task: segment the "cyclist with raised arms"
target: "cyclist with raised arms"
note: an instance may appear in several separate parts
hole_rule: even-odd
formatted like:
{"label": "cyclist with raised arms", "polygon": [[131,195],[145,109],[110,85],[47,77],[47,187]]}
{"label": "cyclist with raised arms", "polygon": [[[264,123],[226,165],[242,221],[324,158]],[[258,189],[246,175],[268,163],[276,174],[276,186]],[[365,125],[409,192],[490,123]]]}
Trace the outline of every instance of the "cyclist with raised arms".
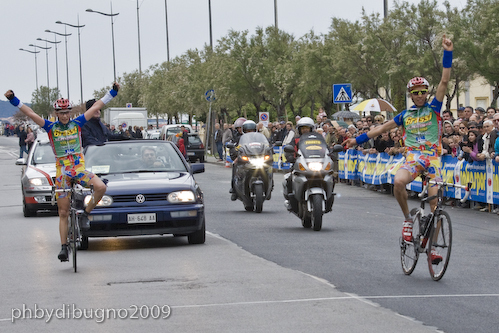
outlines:
{"label": "cyclist with raised arms", "polygon": [[[112,89],[83,114],[70,120],[70,111],[72,106],[68,99],[60,98],[54,104],[54,109],[59,121],[53,122],[44,119],[17,98],[12,90],[6,92],[5,97],[22,112],[47,132],[56,160],[56,174],[55,185],[56,189],[69,189],[72,178],[83,186],[93,185],[94,192],[93,198],[88,204],[80,219],[81,229],[89,229],[90,225],[88,215],[101,199],[106,191],[106,186],[101,179],[85,169],[84,159],[81,136],[81,129],[100,109],[117,95],[120,86],[115,82]],[[70,207],[70,201],[66,192],[56,193],[59,217],[59,230],[62,247],[57,259],[68,262],[68,246],[67,242],[68,226],[68,219]]]}
{"label": "cyclist with raised arms", "polygon": [[[393,119],[355,138],[348,139],[343,143],[350,147],[362,144],[371,138],[375,138],[382,133],[398,126],[403,126],[404,130],[403,138],[405,142],[406,152],[406,160],[403,166],[397,171],[394,181],[394,194],[401,208],[405,218],[402,231],[402,236],[405,241],[412,241],[413,218],[410,214],[407,201],[406,185],[413,181],[418,175],[425,171],[432,180],[442,181],[439,158],[442,149],[441,136],[442,128],[440,112],[450,78],[452,60],[453,42],[444,35],[442,41],[442,45],[444,49],[442,76],[434,97],[432,101],[428,104],[429,83],[424,77],[415,77],[408,82],[407,89],[414,104],[411,108],[403,111]],[[432,249],[431,258],[434,263],[443,260],[441,256]],[[437,194],[437,186],[428,189],[429,197]],[[436,199],[430,202],[432,212],[436,206]]]}

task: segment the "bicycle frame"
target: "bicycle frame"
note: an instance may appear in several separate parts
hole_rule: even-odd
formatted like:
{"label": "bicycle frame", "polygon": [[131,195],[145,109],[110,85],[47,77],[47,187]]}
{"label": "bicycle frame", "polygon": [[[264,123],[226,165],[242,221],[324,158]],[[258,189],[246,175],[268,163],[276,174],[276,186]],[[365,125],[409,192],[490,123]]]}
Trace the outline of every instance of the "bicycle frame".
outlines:
{"label": "bicycle frame", "polygon": [[53,206],[55,203],[55,193],[68,193],[70,201],[70,208],[68,222],[68,228],[67,241],[69,245],[69,250],[72,254],[73,258],[73,264],[74,272],[77,273],[77,252],[78,248],[81,244],[82,240],[81,230],[79,224],[79,217],[83,212],[84,207],[80,208],[77,206],[78,202],[76,197],[79,195],[83,196],[86,191],[90,191],[90,192],[93,197],[93,188],[91,185],[89,189],[85,189],[71,178],[71,185],[69,189],[55,189],[55,186],[52,187],[52,193],[51,202]]}

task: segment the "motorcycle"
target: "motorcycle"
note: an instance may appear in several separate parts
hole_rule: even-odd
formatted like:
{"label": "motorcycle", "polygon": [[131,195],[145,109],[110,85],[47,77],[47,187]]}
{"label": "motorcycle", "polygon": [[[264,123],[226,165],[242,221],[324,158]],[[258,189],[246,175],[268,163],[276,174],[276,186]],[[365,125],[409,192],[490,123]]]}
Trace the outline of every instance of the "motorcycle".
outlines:
{"label": "motorcycle", "polygon": [[[304,228],[311,228],[313,225],[313,230],[320,231],[322,227],[323,214],[331,211],[334,200],[335,193],[333,191],[336,183],[336,179],[334,164],[337,163],[337,152],[343,151],[342,145],[335,145],[330,153],[326,143],[321,133],[311,132],[302,135],[298,144],[298,152],[290,173],[286,174],[283,183],[283,192],[287,209],[300,218]],[[285,154],[291,156],[287,159],[293,162],[295,150],[293,146],[287,145],[284,149]]]}
{"label": "motorcycle", "polygon": [[[273,187],[273,153],[268,141],[264,135],[258,132],[252,132],[242,135],[239,141],[239,148],[237,154],[237,160],[234,166],[235,167],[233,181],[233,187],[238,199],[243,202],[246,211],[254,211],[258,213],[262,212],[264,200],[270,200]],[[229,143],[228,148],[234,148],[235,144]]]}

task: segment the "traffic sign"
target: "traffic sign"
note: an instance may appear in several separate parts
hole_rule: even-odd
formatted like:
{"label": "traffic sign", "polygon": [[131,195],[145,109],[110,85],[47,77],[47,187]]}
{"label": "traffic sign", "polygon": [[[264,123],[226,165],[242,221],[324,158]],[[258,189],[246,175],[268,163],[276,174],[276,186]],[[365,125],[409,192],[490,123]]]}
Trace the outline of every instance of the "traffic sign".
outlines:
{"label": "traffic sign", "polygon": [[206,100],[209,102],[213,102],[215,99],[215,93],[213,89],[209,90],[205,93]]}
{"label": "traffic sign", "polygon": [[348,84],[333,84],[333,103],[337,104],[342,103],[351,103],[352,101],[352,91],[351,84],[347,83]]}
{"label": "traffic sign", "polygon": [[259,121],[261,121],[264,125],[266,127],[268,126],[269,118],[269,112],[259,112]]}
{"label": "traffic sign", "polygon": [[126,103],[126,108],[131,108],[132,107],[132,103]]}

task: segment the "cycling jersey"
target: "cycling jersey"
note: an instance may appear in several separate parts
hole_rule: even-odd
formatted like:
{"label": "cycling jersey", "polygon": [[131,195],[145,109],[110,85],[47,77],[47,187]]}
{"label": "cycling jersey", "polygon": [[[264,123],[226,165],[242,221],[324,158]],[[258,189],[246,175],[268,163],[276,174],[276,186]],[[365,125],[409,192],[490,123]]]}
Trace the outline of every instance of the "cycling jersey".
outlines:
{"label": "cycling jersey", "polygon": [[83,160],[82,148],[81,129],[87,121],[83,114],[65,124],[58,122],[52,122],[45,120],[44,128],[48,134],[53,151],[56,157],[57,163],[59,165],[68,165],[68,162],[72,162],[75,160]]}
{"label": "cycling jersey", "polygon": [[403,136],[407,150],[414,150],[431,153],[436,153],[440,155],[442,147],[441,138],[441,122],[440,111],[443,103],[434,98],[431,103],[427,103],[423,106],[419,108],[414,106],[409,109],[403,111],[394,118],[395,124],[404,126],[404,132]]}
{"label": "cycling jersey", "polygon": [[[74,179],[83,186],[87,186],[89,182],[95,175],[85,169],[84,157],[82,150],[81,129],[87,121],[83,114],[65,124],[58,122],[52,122],[45,120],[44,128],[48,134],[52,148],[56,158],[56,174],[55,185],[57,189],[70,187],[70,179]],[[63,198],[67,196],[67,193],[57,193],[57,198]]]}

